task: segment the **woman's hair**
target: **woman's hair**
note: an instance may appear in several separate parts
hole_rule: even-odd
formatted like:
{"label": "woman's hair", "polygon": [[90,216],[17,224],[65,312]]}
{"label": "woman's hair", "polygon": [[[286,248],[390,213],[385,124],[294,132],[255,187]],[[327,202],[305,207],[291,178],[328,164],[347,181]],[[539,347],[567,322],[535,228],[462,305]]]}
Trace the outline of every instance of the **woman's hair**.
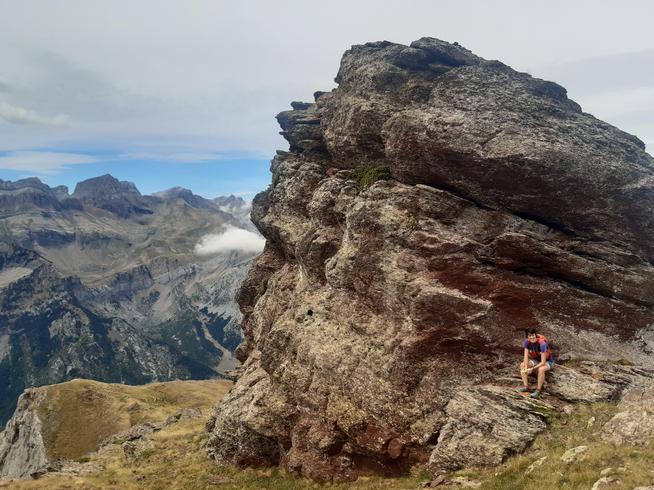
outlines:
{"label": "woman's hair", "polygon": [[536,328],[532,327],[525,329],[525,336],[527,337],[531,335],[536,335],[537,333],[537,332]]}

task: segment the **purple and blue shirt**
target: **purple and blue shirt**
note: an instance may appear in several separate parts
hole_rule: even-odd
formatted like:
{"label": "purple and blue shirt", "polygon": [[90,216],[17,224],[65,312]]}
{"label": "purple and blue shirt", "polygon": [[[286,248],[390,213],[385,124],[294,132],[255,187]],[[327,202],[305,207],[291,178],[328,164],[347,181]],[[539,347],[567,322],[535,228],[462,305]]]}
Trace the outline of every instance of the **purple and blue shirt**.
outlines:
{"label": "purple and blue shirt", "polygon": [[524,348],[529,350],[529,357],[533,359],[540,359],[542,353],[547,353],[546,361],[550,361],[553,360],[552,355],[547,342],[543,340],[532,343],[527,339],[525,339],[523,344]]}

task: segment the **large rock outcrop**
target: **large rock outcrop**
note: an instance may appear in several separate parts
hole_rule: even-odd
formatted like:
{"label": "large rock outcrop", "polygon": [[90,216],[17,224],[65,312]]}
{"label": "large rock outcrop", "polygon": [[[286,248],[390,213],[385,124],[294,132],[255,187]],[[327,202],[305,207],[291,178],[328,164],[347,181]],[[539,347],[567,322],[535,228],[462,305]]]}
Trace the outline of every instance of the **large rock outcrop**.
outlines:
{"label": "large rock outcrop", "polygon": [[402,473],[414,464],[430,462],[431,471],[497,463],[525,446],[544,425],[553,405],[534,406],[496,381],[514,374],[524,327],[536,326],[556,341],[562,358],[611,366],[609,384],[581,371],[570,371],[551,386],[561,400],[615,400],[626,387],[638,386],[641,370],[651,380],[651,371],[618,367],[625,360],[642,367],[654,367],[654,216],[654,161],[640,140],[582,111],[561,86],[517,72],[500,62],[483,60],[460,46],[425,37],[407,46],[385,42],[355,46],[344,54],[332,93],[317,92],[315,103],[297,103],[277,117],[291,148],[272,159],[272,186],[253,200],[252,219],[268,241],[239,292],[245,339],[238,352],[244,362],[243,374],[211,419],[208,452],[217,462],[247,465],[283,465],[294,473],[322,480],[349,480],[367,472]]}

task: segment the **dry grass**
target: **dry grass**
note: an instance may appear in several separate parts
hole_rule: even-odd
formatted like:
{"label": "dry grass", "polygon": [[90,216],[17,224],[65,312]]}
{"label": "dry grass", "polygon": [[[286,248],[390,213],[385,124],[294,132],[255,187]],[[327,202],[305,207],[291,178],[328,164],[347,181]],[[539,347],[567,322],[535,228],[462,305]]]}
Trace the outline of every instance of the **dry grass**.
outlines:
{"label": "dry grass", "polygon": [[[154,434],[154,448],[145,451],[135,463],[128,461],[119,445],[113,445],[108,450],[89,455],[90,463],[98,465],[105,469],[85,476],[58,476],[35,481],[13,482],[10,488],[39,490],[44,489],[181,489],[188,490],[218,488],[229,490],[244,489],[263,489],[286,490],[315,489],[326,487],[334,489],[416,489],[427,477],[424,472],[405,478],[363,478],[348,484],[321,485],[305,479],[294,479],[279,469],[257,470],[241,470],[233,468],[219,468],[207,459],[205,450],[206,438],[203,419],[182,421]],[[599,434],[602,426],[617,410],[614,405],[600,403],[591,405],[578,405],[570,416],[556,415],[552,417],[550,429],[535,440],[531,448],[521,455],[511,458],[501,466],[492,469],[461,471],[457,475],[481,480],[483,490],[590,489],[602,470],[608,467],[615,468],[613,475],[621,481],[610,488],[619,490],[654,484],[654,443],[644,447],[613,447],[601,441]],[[141,388],[121,402],[123,407],[132,399],[147,400],[154,408],[150,415],[163,414],[171,399],[191,401],[197,405],[212,392],[216,396],[215,385],[196,384],[197,390],[186,390],[184,386],[159,387],[152,385]],[[582,459],[566,466],[559,458],[568,449],[584,444],[590,446]],[[531,463],[543,457],[548,458],[529,475],[524,474]],[[592,416],[595,421],[589,425]]]}
{"label": "dry grass", "polygon": [[[146,489],[173,489],[196,490],[211,488],[219,488],[227,490],[246,489],[267,489],[286,490],[317,489],[325,486],[305,479],[294,479],[279,469],[257,470],[241,470],[233,468],[219,468],[207,458],[204,448],[206,437],[203,418],[176,423],[153,435],[154,448],[145,452],[136,462],[130,462],[126,459],[120,446],[115,444],[105,451],[92,454],[89,459],[91,464],[101,464],[105,469],[94,474],[82,476],[60,476],[32,481],[14,482],[11,488],[42,490],[82,489],[86,490],[105,489],[127,490]],[[351,488],[364,490],[383,489],[415,489],[424,477],[416,476],[407,478],[366,478],[350,484],[329,485],[329,488],[345,490]]]}
{"label": "dry grass", "polygon": [[177,381],[136,386],[103,383],[86,380],[74,380],[66,383],[49,386],[47,400],[39,408],[39,416],[43,422],[44,440],[50,459],[76,459],[96,449],[97,445],[108,436],[125,430],[135,424],[160,421],[184,407],[198,408],[208,411],[228,391],[231,382],[214,380],[198,381]]}
{"label": "dry grass", "polygon": [[[539,490],[543,488],[589,490],[599,478],[601,471],[607,468],[613,468],[611,475],[616,477],[620,482],[609,487],[616,490],[629,489],[654,484],[654,441],[647,446],[639,448],[627,446],[614,447],[600,440],[601,427],[618,411],[614,405],[602,403],[587,405],[578,405],[571,416],[560,415],[553,419],[551,427],[536,439],[530,449],[523,454],[510,459],[504,464],[491,470],[461,472],[458,474],[482,480],[482,490]],[[581,445],[588,445],[588,449],[578,461],[568,464],[561,461],[561,457],[565,451]],[[542,465],[528,475],[524,473],[530,465],[543,457],[547,458]],[[593,416],[595,421],[589,425]]]}
{"label": "dry grass", "polygon": [[[227,391],[231,383],[224,381],[192,381],[157,383],[141,386],[129,386],[81,380],[49,386],[48,402],[41,405],[39,414],[44,422],[47,443],[51,456],[83,461],[89,465],[101,469],[86,475],[55,475],[32,481],[13,481],[8,484],[10,488],[42,490],[85,489],[181,489],[188,490],[212,488],[237,489],[316,489],[324,486],[305,479],[295,479],[279,469],[245,470],[218,467],[208,459],[205,449],[207,435],[204,426],[206,418],[183,421],[165,428],[152,436],[154,447],[142,453],[138,460],[131,462],[126,458],[120,445],[112,445],[99,452],[92,452],[100,441],[137,423],[160,421],[184,407],[201,408],[208,416],[209,410]],[[426,475],[403,478],[363,478],[355,483],[329,486],[336,489],[413,489]]]}

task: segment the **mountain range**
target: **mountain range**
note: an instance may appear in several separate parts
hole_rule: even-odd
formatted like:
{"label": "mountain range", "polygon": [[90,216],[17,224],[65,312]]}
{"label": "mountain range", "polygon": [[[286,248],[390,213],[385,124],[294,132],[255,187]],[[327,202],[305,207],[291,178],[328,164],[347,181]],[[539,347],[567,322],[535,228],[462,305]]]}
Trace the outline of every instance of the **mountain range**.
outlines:
{"label": "mountain range", "polygon": [[150,196],[142,195],[134,184],[106,175],[78,183],[72,194],[65,186],[50,187],[34,177],[13,182],[0,180],[0,380],[0,425],[4,424],[13,411],[17,397],[27,387],[58,382],[79,377],[115,382],[140,383],[157,380],[210,378],[223,375],[237,364],[231,353],[241,341],[240,313],[233,300],[235,290],[250,264],[253,253],[234,249],[206,255],[196,254],[196,247],[203,237],[234,228],[252,230],[247,202],[233,196],[205,199],[187,189],[175,188]]}

